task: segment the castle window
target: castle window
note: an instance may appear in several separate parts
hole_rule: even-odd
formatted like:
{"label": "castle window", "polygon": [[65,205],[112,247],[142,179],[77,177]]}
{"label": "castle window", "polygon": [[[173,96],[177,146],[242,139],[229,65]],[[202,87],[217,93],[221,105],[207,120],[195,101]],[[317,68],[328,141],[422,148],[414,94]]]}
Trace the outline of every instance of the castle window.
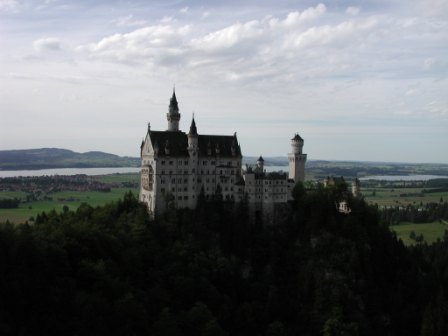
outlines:
{"label": "castle window", "polygon": [[161,162],[161,165],[165,165],[165,161],[163,159]]}
{"label": "castle window", "polygon": [[165,172],[163,169],[161,172],[162,175],[166,173]]}
{"label": "castle window", "polygon": [[161,184],[165,184],[165,179],[163,177],[161,180]]}
{"label": "castle window", "polygon": [[173,161],[169,161],[169,165],[173,165]]}
{"label": "castle window", "polygon": [[184,187],[184,191],[187,192],[188,190],[188,188],[186,187]]}
{"label": "castle window", "polygon": [[185,169],[184,174],[187,175],[188,173],[187,169],[186,171]]}
{"label": "castle window", "polygon": [[193,168],[192,170],[192,174],[194,174],[195,173],[195,169]]}
{"label": "castle window", "polygon": [[182,190],[182,188],[178,188],[178,191],[181,192]]}
{"label": "castle window", "polygon": [[171,181],[171,183],[175,184],[175,180],[174,177]]}
{"label": "castle window", "polygon": [[172,173],[171,169],[169,172],[170,176]]}
{"label": "castle window", "polygon": [[182,179],[180,177],[178,180],[179,185],[180,184],[182,183]]}
{"label": "castle window", "polygon": [[178,196],[178,200],[182,200],[182,196]]}
{"label": "castle window", "polygon": [[184,179],[184,183],[187,184],[188,183],[188,179]]}
{"label": "castle window", "polygon": [[207,165],[207,161],[203,161],[203,165]]}
{"label": "castle window", "polygon": [[173,194],[175,192],[175,188],[173,186],[172,190]]}
{"label": "castle window", "polygon": [[165,188],[161,188],[161,193],[164,194],[165,192]]}
{"label": "castle window", "polygon": [[178,165],[181,166],[182,164],[182,160],[178,160]]}
{"label": "castle window", "polygon": [[215,161],[211,161],[211,165],[215,165],[217,163]]}
{"label": "castle window", "polygon": [[188,200],[188,196],[184,196],[184,200]]}
{"label": "castle window", "polygon": [[188,161],[186,159],[184,162],[184,165],[188,166],[186,165],[188,165]]}

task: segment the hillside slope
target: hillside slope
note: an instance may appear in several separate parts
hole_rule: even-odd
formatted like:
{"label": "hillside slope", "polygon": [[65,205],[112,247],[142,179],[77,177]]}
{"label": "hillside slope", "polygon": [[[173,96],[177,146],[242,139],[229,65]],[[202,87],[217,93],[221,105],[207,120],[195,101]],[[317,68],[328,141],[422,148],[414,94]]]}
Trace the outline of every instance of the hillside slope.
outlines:
{"label": "hillside slope", "polygon": [[0,170],[44,169],[53,168],[82,168],[105,167],[139,167],[139,158],[126,157],[122,157],[112,154],[97,151],[93,151],[84,153],[80,153],[65,149],[53,148],[41,148],[39,149],[11,150],[6,150],[0,151]]}

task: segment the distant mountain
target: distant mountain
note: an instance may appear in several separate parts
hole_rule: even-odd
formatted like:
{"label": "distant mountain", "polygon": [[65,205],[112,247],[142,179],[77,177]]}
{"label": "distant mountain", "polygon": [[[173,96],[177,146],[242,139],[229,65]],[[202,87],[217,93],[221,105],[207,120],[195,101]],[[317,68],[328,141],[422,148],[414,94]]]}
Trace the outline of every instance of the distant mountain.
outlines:
{"label": "distant mountain", "polygon": [[27,170],[57,168],[86,168],[109,167],[138,167],[141,159],[132,157],[121,157],[113,154],[97,151],[93,151],[84,153],[80,153],[65,149],[53,148],[41,148],[39,149],[11,150],[6,150],[0,151],[0,170]]}

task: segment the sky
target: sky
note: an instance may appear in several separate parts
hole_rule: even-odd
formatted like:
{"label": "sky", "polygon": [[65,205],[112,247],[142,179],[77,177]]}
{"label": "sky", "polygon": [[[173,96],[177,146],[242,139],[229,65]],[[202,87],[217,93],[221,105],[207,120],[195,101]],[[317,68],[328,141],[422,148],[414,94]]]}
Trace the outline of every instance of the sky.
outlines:
{"label": "sky", "polygon": [[367,161],[448,163],[448,0],[336,0],[324,2],[303,0],[271,0],[184,1],[178,0],[128,1],[0,0],[0,150],[50,147],[65,148],[79,152],[100,151],[136,157],[149,122],[152,130],[166,130],[169,100],[175,87],[181,115],[180,128],[187,133],[194,113],[199,134],[237,134],[244,155],[286,156],[290,149],[290,140],[297,132],[305,140],[304,151],[310,159]]}

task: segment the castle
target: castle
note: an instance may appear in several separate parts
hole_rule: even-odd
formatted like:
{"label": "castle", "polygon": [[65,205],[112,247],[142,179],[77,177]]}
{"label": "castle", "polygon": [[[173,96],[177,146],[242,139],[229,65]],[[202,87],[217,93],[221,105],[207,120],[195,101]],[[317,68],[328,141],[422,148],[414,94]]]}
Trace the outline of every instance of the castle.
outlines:
{"label": "castle", "polygon": [[181,116],[174,89],[167,114],[168,127],[167,131],[154,131],[148,126],[146,135],[141,144],[141,183],[139,199],[146,204],[151,216],[171,206],[178,208],[195,208],[198,200],[201,195],[206,199],[211,199],[217,196],[229,201],[240,201],[246,197],[250,207],[265,214],[273,214],[276,206],[287,203],[291,198],[291,190],[297,181],[304,181],[307,155],[302,152],[304,143],[303,139],[297,134],[291,139],[291,151],[288,155],[289,165],[289,174],[281,172],[267,173],[264,168],[264,160],[260,155],[255,167],[242,167],[242,151],[235,132],[233,135],[206,135],[198,133],[197,127],[193,116],[188,134],[179,130],[179,124]]}

